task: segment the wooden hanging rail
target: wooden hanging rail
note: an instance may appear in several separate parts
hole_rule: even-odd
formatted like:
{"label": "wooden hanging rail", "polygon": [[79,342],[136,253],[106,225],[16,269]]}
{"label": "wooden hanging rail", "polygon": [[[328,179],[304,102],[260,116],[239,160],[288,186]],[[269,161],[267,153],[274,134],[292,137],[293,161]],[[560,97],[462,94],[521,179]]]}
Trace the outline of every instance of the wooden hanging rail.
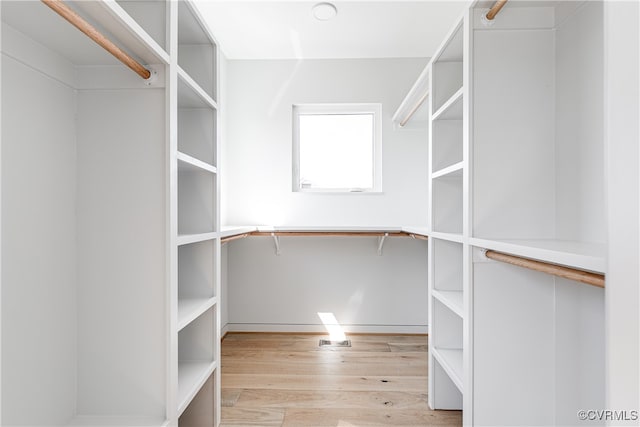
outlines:
{"label": "wooden hanging rail", "polygon": [[242,234],[229,236],[221,239],[221,244],[224,244],[228,242],[236,240],[245,238],[249,236],[251,234],[249,233],[244,233]]}
{"label": "wooden hanging rail", "polygon": [[400,127],[404,127],[406,124],[427,99],[429,95],[429,94],[428,90],[418,101],[414,106],[409,112],[407,115],[399,124]]}
{"label": "wooden hanging rail", "polygon": [[46,5],[110,53],[120,61],[144,79],[149,79],[152,73],[107,38],[60,0],[40,0]]}
{"label": "wooden hanging rail", "polygon": [[414,238],[412,239],[423,240],[428,240],[428,237],[423,235],[411,233],[408,233],[409,237]]}
{"label": "wooden hanging rail", "polygon": [[484,255],[490,259],[541,272],[557,276],[587,284],[598,287],[605,288],[605,277],[601,274],[593,273],[553,264],[498,252],[491,250],[487,250]]}
{"label": "wooden hanging rail", "polygon": [[495,2],[486,15],[486,19],[489,20],[493,20],[507,2],[509,0],[499,0]]}

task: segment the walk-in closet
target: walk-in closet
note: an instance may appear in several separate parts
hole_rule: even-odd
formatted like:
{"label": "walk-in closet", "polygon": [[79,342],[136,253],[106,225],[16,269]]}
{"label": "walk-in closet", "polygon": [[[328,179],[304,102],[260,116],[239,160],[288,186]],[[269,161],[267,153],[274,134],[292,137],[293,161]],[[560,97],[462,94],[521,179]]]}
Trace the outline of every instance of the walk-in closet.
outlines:
{"label": "walk-in closet", "polygon": [[0,426],[206,427],[255,426],[637,426],[640,422],[640,65],[640,4],[635,0],[537,1],[522,0],[426,2],[390,1],[272,2],[181,0],[2,0],[0,50]]}

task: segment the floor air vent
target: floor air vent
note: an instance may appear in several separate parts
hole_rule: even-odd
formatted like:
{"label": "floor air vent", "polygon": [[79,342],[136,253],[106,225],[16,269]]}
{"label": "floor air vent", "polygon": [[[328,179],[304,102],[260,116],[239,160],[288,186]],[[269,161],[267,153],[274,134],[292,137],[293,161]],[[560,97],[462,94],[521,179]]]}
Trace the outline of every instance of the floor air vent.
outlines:
{"label": "floor air vent", "polygon": [[319,346],[322,347],[351,347],[351,343],[350,340],[343,340],[335,341],[327,339],[320,339],[319,342]]}

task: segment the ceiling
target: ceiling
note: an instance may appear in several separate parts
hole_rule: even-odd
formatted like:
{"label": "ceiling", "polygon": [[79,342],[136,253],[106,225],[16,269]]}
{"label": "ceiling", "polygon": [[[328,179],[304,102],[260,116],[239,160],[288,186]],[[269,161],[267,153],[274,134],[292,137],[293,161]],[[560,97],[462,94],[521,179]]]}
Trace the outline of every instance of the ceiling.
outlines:
{"label": "ceiling", "polygon": [[342,58],[372,58],[431,57],[455,21],[469,4],[470,0],[428,1],[332,1],[338,11],[336,17],[328,21],[318,21],[313,17],[312,7],[320,1],[236,1],[197,0],[198,7],[213,32],[228,59]]}

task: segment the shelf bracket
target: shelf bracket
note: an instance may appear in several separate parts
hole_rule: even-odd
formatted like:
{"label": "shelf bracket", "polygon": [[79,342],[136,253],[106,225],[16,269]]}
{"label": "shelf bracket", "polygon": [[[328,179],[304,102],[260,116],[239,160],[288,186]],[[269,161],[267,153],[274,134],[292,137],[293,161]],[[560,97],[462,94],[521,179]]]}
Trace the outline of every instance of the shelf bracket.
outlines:
{"label": "shelf bracket", "polygon": [[275,249],[275,253],[278,257],[281,253],[279,239],[279,238],[275,233],[271,233],[271,235],[274,240]]}
{"label": "shelf bracket", "polygon": [[380,256],[382,255],[382,250],[386,237],[388,237],[389,233],[384,233],[384,235],[378,237],[378,247],[377,251],[379,257]]}

